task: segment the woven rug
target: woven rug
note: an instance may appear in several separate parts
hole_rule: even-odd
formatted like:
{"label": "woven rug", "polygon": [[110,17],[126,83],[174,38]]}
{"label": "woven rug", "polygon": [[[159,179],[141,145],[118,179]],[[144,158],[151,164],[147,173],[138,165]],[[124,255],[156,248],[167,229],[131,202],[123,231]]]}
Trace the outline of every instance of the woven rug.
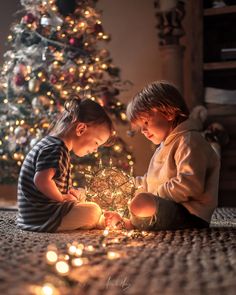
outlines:
{"label": "woven rug", "polygon": [[[66,279],[58,279],[53,268],[48,266],[45,259],[45,253],[49,244],[55,244],[61,252],[65,252],[67,243],[77,241],[86,245],[92,245],[96,248],[99,244],[103,233],[101,230],[79,231],[52,234],[21,231],[16,226],[16,211],[0,210],[0,294],[8,295],[47,294],[42,292],[42,287],[45,282],[54,282],[59,291],[53,294],[65,294],[112,295],[125,294],[129,295],[158,294],[170,295],[183,294],[224,294],[231,295],[235,294],[236,285],[236,208],[223,208],[215,210],[210,229],[194,230],[161,231],[154,233],[138,233],[130,237],[124,237],[124,232],[113,232],[108,235],[106,251],[112,250],[120,254],[118,259],[110,259],[102,252],[96,251],[89,256],[88,264],[75,268],[71,273],[72,278]],[[108,242],[118,238],[118,243]],[[74,284],[67,286],[71,279]]]}

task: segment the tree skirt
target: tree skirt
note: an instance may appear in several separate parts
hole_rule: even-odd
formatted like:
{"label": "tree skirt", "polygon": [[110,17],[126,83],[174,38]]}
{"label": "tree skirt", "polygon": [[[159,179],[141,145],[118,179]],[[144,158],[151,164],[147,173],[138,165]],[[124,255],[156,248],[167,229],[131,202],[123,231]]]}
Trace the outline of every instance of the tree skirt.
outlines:
{"label": "tree skirt", "polygon": [[[161,231],[154,233],[144,233],[132,238],[123,239],[124,234],[117,232],[110,233],[107,239],[119,238],[120,242],[107,247],[120,253],[120,258],[111,260],[100,254],[89,257],[89,263],[76,269],[72,279],[78,283],[69,289],[62,288],[67,294],[108,295],[128,294],[133,295],[144,294],[165,294],[169,295],[184,294],[228,294],[235,294],[236,284],[236,208],[222,208],[216,210],[212,219],[211,228],[202,230],[196,229],[191,230]],[[32,294],[35,286],[41,286],[48,280],[47,276],[54,273],[44,260],[48,244],[56,244],[60,251],[65,251],[67,243],[77,241],[86,245],[98,245],[103,232],[99,230],[84,231],[84,230],[56,234],[28,232],[16,229],[16,211],[0,210],[0,294],[12,295]]]}

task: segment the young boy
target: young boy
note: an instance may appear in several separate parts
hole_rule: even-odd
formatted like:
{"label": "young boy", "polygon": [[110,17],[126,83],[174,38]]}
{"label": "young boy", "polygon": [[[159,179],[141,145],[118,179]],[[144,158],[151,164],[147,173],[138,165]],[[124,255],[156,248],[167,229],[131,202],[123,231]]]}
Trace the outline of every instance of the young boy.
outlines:
{"label": "young boy", "polygon": [[[218,156],[207,141],[202,136],[196,121],[189,119],[189,112],[185,103],[180,93],[174,86],[167,82],[154,82],[137,94],[129,104],[127,108],[127,115],[132,125],[139,128],[146,138],[158,146],[152,158],[147,172],[144,177],[136,179],[142,187],[141,193],[137,194],[132,200],[130,204],[130,220],[123,220],[126,228],[136,228],[144,230],[159,230],[208,227],[213,212],[217,205],[218,197],[218,190],[219,170],[220,164]],[[113,225],[118,222],[122,223],[121,217],[116,213],[106,212],[107,224]]]}

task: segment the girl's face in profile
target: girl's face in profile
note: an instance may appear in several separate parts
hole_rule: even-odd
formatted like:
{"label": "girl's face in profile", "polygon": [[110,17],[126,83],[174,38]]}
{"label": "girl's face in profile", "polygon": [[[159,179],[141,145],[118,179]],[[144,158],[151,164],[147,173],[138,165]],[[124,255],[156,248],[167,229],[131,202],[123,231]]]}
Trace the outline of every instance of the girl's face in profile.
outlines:
{"label": "girl's face in profile", "polygon": [[142,133],[143,133],[146,138],[151,141],[155,144],[159,145],[161,142],[165,140],[172,130],[172,128],[173,118],[168,118],[158,111],[157,110],[153,110],[150,114],[145,114],[140,117],[135,123],[135,125],[139,127],[141,132]]}
{"label": "girl's face in profile", "polygon": [[110,132],[107,126],[105,125],[90,125],[82,124],[85,126],[82,126],[80,130],[77,130],[77,134],[73,137],[72,144],[72,149],[74,153],[78,156],[82,157],[88,154],[89,154],[93,153],[97,151],[98,147],[106,143],[110,136]]}

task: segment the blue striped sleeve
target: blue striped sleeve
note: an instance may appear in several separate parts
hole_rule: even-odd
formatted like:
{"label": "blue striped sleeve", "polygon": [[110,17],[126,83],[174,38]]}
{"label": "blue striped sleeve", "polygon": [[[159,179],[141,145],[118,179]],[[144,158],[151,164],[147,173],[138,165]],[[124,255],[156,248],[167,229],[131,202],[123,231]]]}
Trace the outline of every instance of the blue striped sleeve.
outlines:
{"label": "blue striped sleeve", "polygon": [[36,172],[51,168],[55,168],[57,171],[57,173],[60,169],[62,165],[63,153],[62,148],[59,146],[51,145],[41,149],[38,154],[38,156],[36,162]]}

